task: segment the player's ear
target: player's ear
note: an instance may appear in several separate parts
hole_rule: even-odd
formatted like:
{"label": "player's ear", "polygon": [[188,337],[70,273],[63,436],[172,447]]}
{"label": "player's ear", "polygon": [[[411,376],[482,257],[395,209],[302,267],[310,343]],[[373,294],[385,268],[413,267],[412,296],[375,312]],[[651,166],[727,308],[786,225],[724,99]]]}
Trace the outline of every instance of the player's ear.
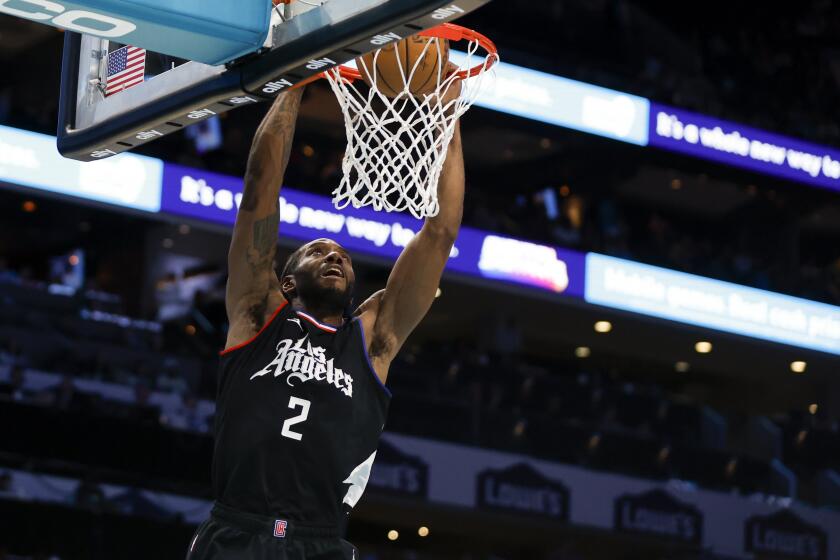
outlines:
{"label": "player's ear", "polygon": [[288,275],[283,278],[281,285],[281,291],[285,298],[290,301],[293,299],[296,293],[296,287],[295,280],[293,275]]}

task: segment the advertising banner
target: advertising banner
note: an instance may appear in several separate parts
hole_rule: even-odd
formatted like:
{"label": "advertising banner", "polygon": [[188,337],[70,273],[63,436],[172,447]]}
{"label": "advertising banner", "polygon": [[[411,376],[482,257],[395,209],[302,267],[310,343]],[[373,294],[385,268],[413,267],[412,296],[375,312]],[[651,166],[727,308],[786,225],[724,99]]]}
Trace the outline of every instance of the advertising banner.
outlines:
{"label": "advertising banner", "polygon": [[827,533],[819,527],[805,522],[789,510],[783,510],[771,515],[750,517],[746,522],[744,528],[745,550],[754,554],[758,558],[765,558],[799,560],[827,560]]}
{"label": "advertising banner", "polygon": [[840,307],[834,306],[666,269],[593,253],[587,255],[585,298],[587,302],[737,334],[840,355]]}
{"label": "advertising banner", "polygon": [[618,531],[645,535],[674,540],[701,546],[703,539],[703,515],[697,508],[680,502],[664,490],[656,489],[637,495],[623,495],[615,500],[614,528]]}
{"label": "advertising banner", "polygon": [[828,189],[840,191],[840,150],[830,148],[734,123],[658,104],[652,103],[650,109],[649,145],[743,168],[760,173]]}
{"label": "advertising banner", "polygon": [[369,488],[381,493],[426,499],[428,495],[428,465],[421,458],[404,453],[395,445],[383,439],[379,445],[368,485]]}
{"label": "advertising banner", "polygon": [[106,161],[84,163],[63,158],[56,149],[54,137],[4,126],[0,126],[0,181],[60,194],[156,213],[160,208],[160,187],[163,168],[163,161],[157,159],[131,154],[124,154]]}
{"label": "advertising banner", "polygon": [[613,473],[591,470],[577,465],[561,464],[523,455],[473,447],[386,432],[381,439],[428,464],[428,502],[460,508],[470,508],[510,515],[511,520],[541,519],[545,521],[648,537],[683,547],[691,546],[730,558],[748,558],[782,560],[840,560],[840,541],[828,537],[840,535],[840,513],[808,506],[789,498],[749,496],[703,489],[684,481],[654,481]]}
{"label": "advertising banner", "polygon": [[[404,506],[411,508],[411,500],[421,499],[437,505],[454,507],[467,519],[473,509],[509,516],[499,519],[514,531],[518,522],[529,524],[538,519],[546,523],[640,535],[729,557],[783,560],[840,560],[840,545],[835,537],[840,533],[840,512],[807,506],[791,499],[705,490],[683,481],[654,481],[546,461],[527,456],[385,432],[381,440],[366,494],[409,499]],[[162,518],[178,515],[193,525],[205,520],[212,504],[208,500],[104,483],[100,486],[106,499],[114,503],[122,513]],[[80,480],[9,469],[11,480],[6,489],[5,499],[32,500],[68,504],[78,489]]]}
{"label": "advertising banner", "polygon": [[[463,226],[447,263],[448,271],[544,289],[551,292],[582,298],[584,285],[585,256],[581,253],[500,236]],[[337,211],[329,198],[284,187],[280,196],[280,235],[303,241],[324,237],[331,238],[346,248],[394,261],[422,226],[422,222],[407,215],[374,211],[369,208],[347,208]],[[167,163],[164,168],[161,209],[165,213],[232,226],[242,197],[243,183],[241,178],[217,174]]]}
{"label": "advertising banner", "polygon": [[[499,61],[493,69],[493,78],[485,81],[482,90],[476,101],[477,106],[547,123],[643,146],[648,143],[649,101],[644,98]],[[465,53],[452,51],[450,59],[461,67],[467,64]]]}
{"label": "advertising banner", "polygon": [[477,474],[476,499],[478,508],[517,514],[532,515],[551,518],[560,521],[567,521],[569,512],[569,490],[559,481],[550,480],[527,463],[520,463],[504,469],[487,469]]}

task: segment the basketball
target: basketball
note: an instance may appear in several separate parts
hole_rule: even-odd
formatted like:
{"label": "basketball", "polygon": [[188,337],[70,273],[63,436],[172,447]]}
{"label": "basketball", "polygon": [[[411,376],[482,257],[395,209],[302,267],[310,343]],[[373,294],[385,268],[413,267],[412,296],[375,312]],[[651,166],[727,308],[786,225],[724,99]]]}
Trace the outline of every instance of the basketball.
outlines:
{"label": "basketball", "polygon": [[[380,92],[389,97],[395,97],[404,90],[404,86],[408,82],[408,91],[416,97],[431,93],[437,85],[441,64],[444,69],[449,57],[449,42],[445,39],[415,35],[397,43],[393,43],[381,49],[377,57],[376,50],[357,59],[358,68],[366,84],[371,85],[375,76],[377,86]],[[412,80],[407,82],[410,75]],[[376,66],[374,70],[374,58]]]}

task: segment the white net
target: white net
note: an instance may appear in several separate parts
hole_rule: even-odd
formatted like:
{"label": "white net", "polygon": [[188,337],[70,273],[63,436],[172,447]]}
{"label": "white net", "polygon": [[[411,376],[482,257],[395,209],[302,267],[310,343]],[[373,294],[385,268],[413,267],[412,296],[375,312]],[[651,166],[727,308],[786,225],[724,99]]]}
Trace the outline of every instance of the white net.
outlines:
{"label": "white net", "polygon": [[[446,96],[458,79],[457,73],[447,74],[447,56],[441,55],[441,41],[428,41],[407,74],[400,66],[403,89],[394,97],[387,97],[376,88],[377,59],[382,51],[376,51],[372,68],[358,68],[371,77],[372,86],[368,87],[361,80],[351,81],[342,77],[338,68],[327,72],[326,76],[339,101],[345,120],[347,139],[347,147],[342,163],[343,178],[333,193],[333,203],[339,210],[351,204],[356,208],[371,205],[375,210],[408,211],[417,218],[433,217],[439,212],[437,186],[457,119],[469,109],[477,98],[488,69],[499,57],[494,53],[482,57],[476,54],[480,46],[478,41],[471,41],[466,53],[465,68],[471,68],[482,62],[480,72],[463,82],[459,96]],[[438,49],[437,86],[431,93],[415,96],[408,89],[428,49]],[[395,50],[398,61],[400,48]]]}

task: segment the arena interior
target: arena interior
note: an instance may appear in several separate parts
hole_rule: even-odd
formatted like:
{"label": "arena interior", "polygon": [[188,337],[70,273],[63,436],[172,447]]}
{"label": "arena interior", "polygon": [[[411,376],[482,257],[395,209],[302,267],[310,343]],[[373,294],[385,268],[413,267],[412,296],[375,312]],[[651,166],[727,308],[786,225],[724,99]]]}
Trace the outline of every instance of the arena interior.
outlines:
{"label": "arena interior", "polygon": [[[840,559],[840,111],[840,4],[831,1],[670,3],[629,0],[496,0],[457,21],[494,39],[500,51],[493,103],[478,104],[461,119],[467,183],[463,229],[431,310],[393,363],[388,383],[394,398],[369,485],[350,522],[347,538],[359,547],[362,560],[623,560]],[[224,305],[227,251],[251,138],[268,105],[263,103],[221,115],[137,149],[127,159],[85,164],[59,158],[55,142],[63,31],[0,14],[0,555],[0,559],[182,559],[196,526],[209,513],[216,373],[227,330]],[[281,201],[280,258],[310,238],[334,237],[354,255],[360,298],[384,287],[394,257],[419,226],[411,216],[333,209],[328,197],[340,177],[346,134],[334,96],[324,81],[307,85]],[[147,67],[168,63],[149,56]]]}

